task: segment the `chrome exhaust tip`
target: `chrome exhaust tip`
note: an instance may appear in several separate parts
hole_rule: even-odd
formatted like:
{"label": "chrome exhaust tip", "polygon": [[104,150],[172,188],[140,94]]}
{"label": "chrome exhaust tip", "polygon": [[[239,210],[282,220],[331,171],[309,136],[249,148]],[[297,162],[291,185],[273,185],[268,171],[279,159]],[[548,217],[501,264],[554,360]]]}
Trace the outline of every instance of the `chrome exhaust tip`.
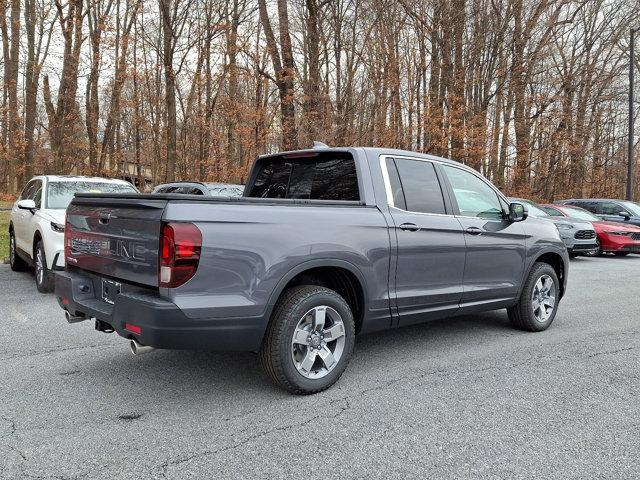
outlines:
{"label": "chrome exhaust tip", "polygon": [[65,317],[68,323],[76,323],[81,322],[88,319],[90,317],[84,316],[75,316],[70,314],[70,312],[65,310]]}
{"label": "chrome exhaust tip", "polygon": [[133,355],[140,355],[154,351],[155,349],[154,347],[146,346],[139,343],[135,340],[130,340],[130,348]]}

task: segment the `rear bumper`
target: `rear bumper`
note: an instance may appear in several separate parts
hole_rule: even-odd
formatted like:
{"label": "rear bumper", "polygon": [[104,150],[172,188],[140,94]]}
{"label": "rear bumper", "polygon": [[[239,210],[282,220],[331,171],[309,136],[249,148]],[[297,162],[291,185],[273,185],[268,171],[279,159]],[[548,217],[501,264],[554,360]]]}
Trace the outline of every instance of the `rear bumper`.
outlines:
{"label": "rear bumper", "polygon": [[[95,279],[73,272],[62,271],[55,274],[55,293],[60,306],[74,316],[85,316],[106,322],[122,337],[137,340],[140,344],[162,349],[177,349],[223,351],[255,351],[260,347],[267,323],[262,317],[246,318],[189,318],[174,303],[162,298],[154,291],[124,291],[117,295],[113,305],[103,301],[95,292]],[[141,329],[139,334],[126,330],[124,324],[132,324]]]}

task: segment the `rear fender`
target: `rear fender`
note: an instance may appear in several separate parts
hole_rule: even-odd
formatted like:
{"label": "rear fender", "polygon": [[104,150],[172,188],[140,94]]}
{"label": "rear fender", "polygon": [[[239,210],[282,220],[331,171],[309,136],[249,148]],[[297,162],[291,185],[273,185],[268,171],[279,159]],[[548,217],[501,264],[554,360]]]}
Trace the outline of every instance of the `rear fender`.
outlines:
{"label": "rear fender", "polygon": [[352,273],[358,280],[362,286],[363,296],[363,309],[366,316],[368,301],[368,293],[367,284],[363,275],[359,269],[354,265],[347,261],[336,259],[317,259],[304,262],[291,269],[277,284],[269,299],[265,315],[266,320],[270,320],[275,305],[288,284],[296,276],[303,272],[314,268],[323,267],[331,267],[342,268]]}

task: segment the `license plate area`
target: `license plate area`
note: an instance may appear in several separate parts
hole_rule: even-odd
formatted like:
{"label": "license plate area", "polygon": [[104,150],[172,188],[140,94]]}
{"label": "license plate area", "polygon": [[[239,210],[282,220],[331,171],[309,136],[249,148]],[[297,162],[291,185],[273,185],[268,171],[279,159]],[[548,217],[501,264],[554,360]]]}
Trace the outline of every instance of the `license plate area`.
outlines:
{"label": "license plate area", "polygon": [[121,283],[109,280],[102,279],[102,300],[107,303],[113,305],[115,301],[116,296],[121,292]]}

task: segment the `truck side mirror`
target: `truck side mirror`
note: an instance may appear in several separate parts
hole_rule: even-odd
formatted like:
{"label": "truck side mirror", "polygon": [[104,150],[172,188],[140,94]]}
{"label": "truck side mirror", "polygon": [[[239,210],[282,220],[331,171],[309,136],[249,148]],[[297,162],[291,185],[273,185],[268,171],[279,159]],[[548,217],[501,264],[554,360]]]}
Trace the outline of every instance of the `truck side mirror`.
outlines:
{"label": "truck side mirror", "polygon": [[520,203],[514,202],[509,205],[509,220],[512,222],[517,222],[524,221],[528,216],[528,210],[526,206]]}
{"label": "truck side mirror", "polygon": [[619,211],[619,216],[624,217],[625,220],[630,220],[631,216],[628,211],[621,211],[620,213]]}

